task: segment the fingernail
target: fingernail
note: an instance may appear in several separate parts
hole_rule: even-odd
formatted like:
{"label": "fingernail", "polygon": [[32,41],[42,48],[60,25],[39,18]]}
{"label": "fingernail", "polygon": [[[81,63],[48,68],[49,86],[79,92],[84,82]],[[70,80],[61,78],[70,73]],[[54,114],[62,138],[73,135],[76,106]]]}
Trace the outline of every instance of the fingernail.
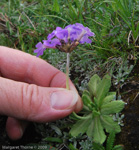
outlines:
{"label": "fingernail", "polygon": [[78,99],[78,97],[77,93],[76,93],[72,91],[64,90],[60,90],[62,91],[57,91],[52,93],[51,98],[51,104],[52,108],[56,109],[57,110],[63,110],[72,108],[76,103]]}

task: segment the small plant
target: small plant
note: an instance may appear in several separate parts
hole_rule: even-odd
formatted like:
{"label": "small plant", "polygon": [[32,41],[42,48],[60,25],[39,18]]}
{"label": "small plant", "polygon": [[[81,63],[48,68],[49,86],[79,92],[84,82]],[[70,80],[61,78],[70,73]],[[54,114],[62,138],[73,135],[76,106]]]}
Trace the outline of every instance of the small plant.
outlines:
{"label": "small plant", "polygon": [[[117,74],[115,75],[113,75],[114,80],[114,84],[116,85],[120,84],[124,84],[125,81],[132,70],[134,66],[132,65],[128,66],[129,62],[128,61],[124,61],[126,62],[123,62],[119,68],[118,67]],[[122,85],[121,86],[122,88]]]}
{"label": "small plant", "polygon": [[80,150],[93,150],[92,145],[92,139],[90,138],[85,139],[87,140],[81,140],[81,142],[79,142],[80,146]]}
{"label": "small plant", "polygon": [[98,143],[103,144],[106,139],[106,136],[104,130],[104,128],[106,132],[110,133],[113,131],[115,131],[115,133],[119,133],[121,131],[120,127],[117,122],[116,123],[113,119],[113,114],[120,112],[124,107],[125,103],[121,100],[114,100],[115,96],[116,98],[116,93],[114,92],[109,92],[109,91],[111,84],[111,78],[109,75],[105,75],[102,80],[101,80],[99,76],[95,74],[90,80],[88,84],[88,87],[89,91],[85,90],[83,93],[82,99],[84,104],[84,109],[85,111],[83,116],[78,116],[78,115],[74,113],[74,115],[78,120],[76,124],[71,128],[70,132],[72,136],[76,136],[80,134],[87,133],[88,137],[92,137],[93,139],[93,141]]}

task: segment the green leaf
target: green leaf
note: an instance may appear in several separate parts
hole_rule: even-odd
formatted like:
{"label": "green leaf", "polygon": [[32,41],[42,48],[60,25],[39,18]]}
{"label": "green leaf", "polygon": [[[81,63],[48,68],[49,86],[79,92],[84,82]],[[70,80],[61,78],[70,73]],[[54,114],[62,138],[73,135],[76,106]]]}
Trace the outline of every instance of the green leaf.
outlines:
{"label": "green leaf", "polygon": [[93,136],[93,140],[97,143],[103,144],[106,138],[106,136],[104,132],[103,127],[100,120],[100,117],[95,117],[94,121],[94,125]]}
{"label": "green leaf", "polygon": [[53,11],[58,12],[60,11],[58,0],[54,0],[53,7]]}
{"label": "green leaf", "polygon": [[93,142],[93,150],[105,150],[105,148],[100,144]]}
{"label": "green leaf", "polygon": [[13,31],[12,30],[12,29],[10,25],[10,22],[8,21],[6,21],[6,27],[7,27],[9,32],[10,32],[11,35]]}
{"label": "green leaf", "polygon": [[94,117],[92,118],[99,116],[100,116],[100,112],[95,110],[94,108],[92,116]]}
{"label": "green leaf", "polygon": [[106,150],[112,150],[114,144],[115,138],[115,131],[113,131],[109,134],[106,145]]}
{"label": "green leaf", "polygon": [[100,81],[96,91],[96,97],[98,101],[97,103],[99,107],[100,105],[101,107],[102,102],[104,98],[107,94],[110,88],[111,84],[111,77],[109,75],[105,75],[101,81]]}
{"label": "green leaf", "polygon": [[84,119],[86,120],[81,120],[77,121],[77,123],[73,125],[73,126],[70,131],[70,133],[71,135],[76,137],[77,136],[80,134],[82,134],[86,132],[88,128],[88,127],[90,124],[92,120],[90,119]]}
{"label": "green leaf", "polygon": [[111,150],[124,150],[124,146],[122,145],[118,145],[114,146],[115,147]]}
{"label": "green leaf", "polygon": [[116,132],[114,133],[119,133],[121,131],[120,127],[116,121],[115,123],[112,117],[113,116],[103,115],[99,118],[101,118],[101,122],[106,131],[106,132],[110,133],[114,131]]}
{"label": "green leaf", "polygon": [[111,94],[107,95],[103,100],[103,103],[101,104],[106,104],[111,101],[113,100],[116,95],[116,92],[108,92]]}
{"label": "green leaf", "polygon": [[47,137],[42,140],[52,142],[62,143],[63,142],[61,138],[53,137]]}
{"label": "green leaf", "polygon": [[89,92],[90,90],[91,95],[96,96],[96,93],[98,85],[101,80],[99,76],[96,74],[93,76],[92,76],[88,84]]}
{"label": "green leaf", "polygon": [[77,150],[79,149],[76,149],[72,143],[70,143],[68,147],[70,150]]}
{"label": "green leaf", "polygon": [[75,20],[78,18],[78,13],[75,8],[70,1],[68,5],[69,9],[69,14],[68,14],[70,17],[72,21],[73,17]]}
{"label": "green leaf", "polygon": [[55,125],[53,124],[49,126],[60,136],[62,136],[62,131]]}
{"label": "green leaf", "polygon": [[90,92],[86,90],[84,90],[83,93],[83,95],[87,95],[87,96],[91,97]]}
{"label": "green leaf", "polygon": [[109,92],[107,96],[112,95],[116,96],[116,92]]}
{"label": "green leaf", "polygon": [[94,120],[93,119],[89,126],[86,133],[87,133],[88,137],[93,137],[94,124]]}
{"label": "green leaf", "polygon": [[82,98],[84,105],[90,108],[91,111],[92,109],[92,108],[94,105],[91,99],[90,93],[88,91],[84,91]]}
{"label": "green leaf", "polygon": [[92,102],[92,101],[88,91],[84,91],[82,98],[83,101],[85,105],[93,103]]}
{"label": "green leaf", "polygon": [[101,114],[106,115],[120,112],[124,107],[125,103],[121,100],[115,100],[117,101],[113,101],[106,104],[102,105],[101,110]]}

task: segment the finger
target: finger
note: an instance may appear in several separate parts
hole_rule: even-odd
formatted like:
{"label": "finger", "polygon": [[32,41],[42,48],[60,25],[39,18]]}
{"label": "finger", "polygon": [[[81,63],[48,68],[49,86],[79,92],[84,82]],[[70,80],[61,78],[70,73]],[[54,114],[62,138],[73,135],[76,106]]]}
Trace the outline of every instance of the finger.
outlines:
{"label": "finger", "polygon": [[13,140],[17,140],[21,138],[22,137],[25,130],[28,124],[28,122],[26,121],[18,120],[14,118],[10,117],[8,117],[6,124],[6,130],[9,137]]}
{"label": "finger", "polygon": [[[0,46],[0,72],[2,75],[2,76],[13,80],[25,82],[32,84],[35,84],[40,86],[49,87],[61,87],[65,88],[66,86],[66,79],[65,74],[61,72],[57,69],[52,66],[43,60],[36,57],[22,52],[18,50],[16,50],[9,48]],[[82,102],[80,96],[77,103],[77,104],[75,108],[75,112],[77,112],[81,110],[82,108]],[[75,87],[74,86],[70,80],[70,89],[77,92]]]}
{"label": "finger", "polygon": [[64,117],[68,115],[74,110],[79,97],[77,93],[72,91],[73,90],[68,90],[61,88],[51,88],[36,86],[36,85],[19,82],[18,82],[0,77],[0,103],[1,101],[0,110],[0,114],[2,114],[13,117],[18,118],[16,119],[26,120],[38,122],[47,122],[59,119]]}
{"label": "finger", "polygon": [[[0,47],[0,71],[3,77],[5,77],[13,80],[25,82],[32,84],[35,84],[41,86],[45,86],[49,87],[54,78],[58,78],[56,76],[60,74],[61,78],[65,78],[65,74],[61,72],[57,69],[49,64],[43,60],[29,54],[22,52],[21,51],[5,47]],[[63,85],[63,79],[61,83],[60,81],[58,85],[56,80],[56,82],[53,82],[53,86],[57,86],[61,87],[61,84]]]}

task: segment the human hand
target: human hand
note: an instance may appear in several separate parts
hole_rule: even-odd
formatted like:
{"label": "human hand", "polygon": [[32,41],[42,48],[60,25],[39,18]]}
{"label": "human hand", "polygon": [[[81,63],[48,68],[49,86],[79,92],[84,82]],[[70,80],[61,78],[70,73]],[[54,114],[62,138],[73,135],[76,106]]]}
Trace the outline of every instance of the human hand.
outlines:
{"label": "human hand", "polygon": [[64,117],[68,115],[74,111],[77,112],[82,109],[82,101],[75,88],[70,80],[70,90],[65,90],[66,80],[65,74],[61,72],[43,60],[36,57],[17,50],[1,46],[0,47],[0,105],[0,114],[9,116],[7,120],[6,127],[7,133],[11,139],[15,140],[21,138],[25,129],[27,125],[27,121],[40,122],[48,122],[56,120]]}

